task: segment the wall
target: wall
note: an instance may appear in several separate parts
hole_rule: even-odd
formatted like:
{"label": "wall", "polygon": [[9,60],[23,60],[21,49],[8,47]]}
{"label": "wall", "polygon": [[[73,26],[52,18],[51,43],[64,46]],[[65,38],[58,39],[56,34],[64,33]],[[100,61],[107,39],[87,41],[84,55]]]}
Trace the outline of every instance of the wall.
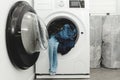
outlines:
{"label": "wall", "polygon": [[117,14],[119,14],[120,16],[120,0],[116,0],[117,5],[116,3],[117,9]]}
{"label": "wall", "polygon": [[[95,14],[104,14],[109,13],[114,14],[118,14],[118,12],[120,13],[120,9],[119,11],[117,10],[119,6],[119,10],[120,8],[120,0],[90,0],[90,13]],[[118,4],[118,2],[119,2],[119,3]]]}
{"label": "wall", "polygon": [[[91,36],[90,34],[91,40],[91,68],[99,68],[99,66],[102,60],[102,63],[105,67],[112,68],[120,68],[120,60],[116,57],[120,56],[119,53],[119,48],[117,44],[120,44],[117,42],[120,42],[119,40],[120,40],[118,36],[119,36],[120,32],[119,26],[120,22],[119,24],[120,18],[120,0],[90,0],[90,14],[91,12],[90,20],[90,24]],[[106,16],[106,13],[110,13],[110,15],[108,16]],[[101,44],[99,43],[98,45],[98,41],[101,42],[99,41],[103,42]],[[96,38],[96,34],[97,36],[99,38]],[[102,27],[102,31],[101,29]],[[101,58],[102,55],[102,59]],[[99,47],[100,46],[102,47]]]}

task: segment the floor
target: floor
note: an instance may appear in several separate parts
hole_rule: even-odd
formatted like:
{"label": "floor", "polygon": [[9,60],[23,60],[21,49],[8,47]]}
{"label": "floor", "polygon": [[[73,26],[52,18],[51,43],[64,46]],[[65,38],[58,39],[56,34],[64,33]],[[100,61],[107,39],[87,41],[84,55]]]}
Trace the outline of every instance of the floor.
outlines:
{"label": "floor", "polygon": [[120,69],[115,69],[117,70],[113,69],[115,70],[107,69],[101,68],[103,69],[92,69],[91,72],[91,80],[120,80]]}
{"label": "floor", "polygon": [[115,70],[100,68],[102,69],[92,69],[91,72],[91,79],[36,79],[39,80],[120,80],[120,69]]}

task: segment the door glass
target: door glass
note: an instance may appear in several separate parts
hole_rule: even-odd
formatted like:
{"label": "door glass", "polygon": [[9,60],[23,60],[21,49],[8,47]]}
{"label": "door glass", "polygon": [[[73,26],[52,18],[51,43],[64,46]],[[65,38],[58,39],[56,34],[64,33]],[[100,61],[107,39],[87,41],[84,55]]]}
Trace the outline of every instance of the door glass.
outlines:
{"label": "door glass", "polygon": [[41,39],[40,38],[41,42],[41,46],[40,44],[42,50],[43,48],[44,50],[48,48],[48,32],[46,26],[42,20],[42,19],[39,18],[40,24],[39,22],[40,28],[39,26],[40,31],[40,35]]}
{"label": "door glass", "polygon": [[36,14],[29,12],[27,12],[23,17],[21,27],[21,33],[23,45],[26,51],[30,54],[37,52],[41,51],[40,50],[40,38],[39,33],[40,35],[39,30],[39,25],[38,20]]}

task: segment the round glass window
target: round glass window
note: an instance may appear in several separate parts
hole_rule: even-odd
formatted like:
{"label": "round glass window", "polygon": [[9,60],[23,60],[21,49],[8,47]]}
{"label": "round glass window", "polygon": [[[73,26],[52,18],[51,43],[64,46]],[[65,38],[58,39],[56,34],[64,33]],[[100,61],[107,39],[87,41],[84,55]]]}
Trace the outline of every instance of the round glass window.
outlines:
{"label": "round glass window", "polygon": [[38,20],[36,14],[29,12],[25,13],[25,15],[23,17],[21,27],[21,33],[23,45],[26,51],[30,54],[34,53],[39,51],[40,47],[39,36],[39,29]]}

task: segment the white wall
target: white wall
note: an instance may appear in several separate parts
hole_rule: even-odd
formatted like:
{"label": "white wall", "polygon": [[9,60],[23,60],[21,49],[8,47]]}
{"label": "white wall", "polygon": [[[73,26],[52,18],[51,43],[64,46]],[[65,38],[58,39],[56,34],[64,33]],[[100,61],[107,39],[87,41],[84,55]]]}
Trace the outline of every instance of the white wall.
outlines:
{"label": "white wall", "polygon": [[117,7],[117,14],[119,14],[120,16],[120,0],[116,0],[117,5],[116,3]]}
{"label": "white wall", "polygon": [[[90,0],[90,13],[94,13],[94,14],[104,14],[105,13],[117,14],[117,8],[118,6],[117,5],[118,4],[117,1],[119,2],[119,7],[120,7],[120,0]],[[120,13],[120,10],[119,10]],[[120,9],[120,8],[119,8]]]}

